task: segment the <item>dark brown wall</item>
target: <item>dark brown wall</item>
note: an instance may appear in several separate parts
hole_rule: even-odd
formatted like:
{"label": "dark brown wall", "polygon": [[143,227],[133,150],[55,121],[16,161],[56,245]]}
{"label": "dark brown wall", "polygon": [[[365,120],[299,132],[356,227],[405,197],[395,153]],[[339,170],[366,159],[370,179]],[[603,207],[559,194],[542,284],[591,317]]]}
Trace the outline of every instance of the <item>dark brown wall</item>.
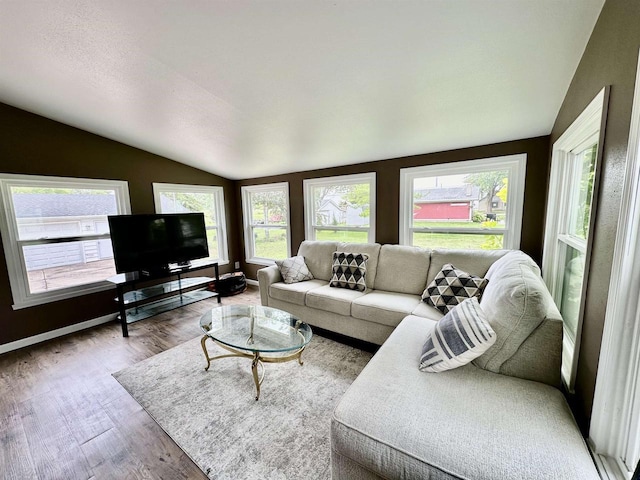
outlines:
{"label": "dark brown wall", "polygon": [[[539,264],[541,258],[543,235],[544,209],[546,199],[549,147],[549,136],[443,152],[430,154],[426,154],[347,166],[239,181],[237,194],[240,199],[240,186],[279,182],[289,182],[290,195],[292,252],[296,252],[305,235],[304,228],[303,180],[313,178],[369,172],[376,172],[376,242],[381,243],[399,243],[399,217],[400,169],[410,167],[468,160],[523,153],[527,153],[527,164],[521,249],[531,255]],[[248,277],[255,279],[260,265],[245,263],[243,254],[243,268]],[[237,228],[241,228],[242,219],[239,217]]]}
{"label": "dark brown wall", "polygon": [[[229,220],[228,231],[230,260],[239,259],[237,244],[238,233],[235,229],[234,215],[237,210],[234,182],[138,149],[23,111],[0,103],[0,172],[5,173],[46,175],[103,179],[123,180],[128,181],[132,213],[154,213],[152,183],[157,182],[223,186],[225,191],[226,214]],[[113,300],[114,293],[109,291],[18,310],[12,310],[12,299],[3,249],[0,248],[0,345],[6,343],[112,313],[116,310]],[[232,268],[228,266],[220,269],[224,272]]]}
{"label": "dark brown wall", "polygon": [[607,0],[600,15],[555,122],[551,136],[551,143],[555,142],[604,86],[611,85],[609,104],[603,149],[601,185],[594,230],[594,239],[587,295],[587,300],[580,349],[574,408],[580,424],[586,431],[591,413],[610,277],[625,166],[635,79],[640,42],[640,3],[636,0]]}

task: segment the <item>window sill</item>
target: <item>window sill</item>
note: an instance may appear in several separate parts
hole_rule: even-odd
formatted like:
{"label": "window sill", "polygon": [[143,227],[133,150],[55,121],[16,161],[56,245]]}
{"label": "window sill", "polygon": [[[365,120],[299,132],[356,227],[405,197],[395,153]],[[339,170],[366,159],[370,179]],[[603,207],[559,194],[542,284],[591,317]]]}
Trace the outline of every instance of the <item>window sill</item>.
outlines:
{"label": "window sill", "polygon": [[270,266],[275,264],[275,260],[273,259],[257,258],[249,258],[251,259],[246,259],[246,263],[261,265],[266,266]]}
{"label": "window sill", "polygon": [[35,306],[44,305],[55,302],[100,292],[114,289],[114,286],[104,281],[92,284],[84,285],[80,287],[72,287],[39,294],[35,294],[15,302],[12,306],[13,310],[18,310]]}

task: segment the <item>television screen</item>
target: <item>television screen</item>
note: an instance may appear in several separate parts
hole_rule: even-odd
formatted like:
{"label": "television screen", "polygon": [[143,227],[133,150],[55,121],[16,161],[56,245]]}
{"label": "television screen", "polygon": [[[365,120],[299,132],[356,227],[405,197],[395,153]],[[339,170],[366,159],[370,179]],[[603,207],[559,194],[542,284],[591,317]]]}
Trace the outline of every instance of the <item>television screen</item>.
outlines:
{"label": "television screen", "polygon": [[146,270],[153,271],[162,269],[171,263],[185,263],[198,258],[208,257],[208,247],[203,213],[188,213],[186,214],[153,214],[109,216],[108,218],[117,273],[122,273]]}

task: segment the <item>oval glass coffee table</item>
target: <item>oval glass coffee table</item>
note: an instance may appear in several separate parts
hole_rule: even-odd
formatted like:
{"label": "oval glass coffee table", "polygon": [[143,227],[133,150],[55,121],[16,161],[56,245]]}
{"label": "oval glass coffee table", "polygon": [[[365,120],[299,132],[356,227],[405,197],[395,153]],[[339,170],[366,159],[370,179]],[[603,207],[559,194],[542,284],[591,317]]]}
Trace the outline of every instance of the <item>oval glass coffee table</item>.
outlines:
{"label": "oval glass coffee table", "polygon": [[[256,401],[260,395],[260,387],[264,378],[264,363],[280,363],[297,359],[302,366],[301,355],[312,336],[311,327],[291,314],[274,308],[251,305],[230,305],[213,308],[200,318],[200,328],[206,334],[200,339],[207,363],[205,370],[209,369],[212,360],[233,357],[242,357],[252,359],[252,372],[256,388]],[[215,344],[232,353],[210,357],[206,347],[206,339],[211,339]],[[262,367],[262,375],[258,375],[258,366]]]}

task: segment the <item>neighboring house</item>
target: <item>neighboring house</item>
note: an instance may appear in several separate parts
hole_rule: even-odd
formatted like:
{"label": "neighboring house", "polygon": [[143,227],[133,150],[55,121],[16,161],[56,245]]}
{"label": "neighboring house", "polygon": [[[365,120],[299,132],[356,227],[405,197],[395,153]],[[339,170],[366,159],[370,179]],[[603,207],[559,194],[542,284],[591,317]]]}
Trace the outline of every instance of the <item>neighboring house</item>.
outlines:
{"label": "neighboring house", "polygon": [[480,193],[478,186],[466,185],[457,187],[444,187],[430,188],[418,190],[415,193],[413,218],[417,220],[471,221],[473,215],[474,209],[478,208]]}
{"label": "neighboring house", "polygon": [[[12,198],[18,224],[18,232],[20,240],[31,240],[49,238],[77,237],[88,234],[98,234],[109,233],[107,215],[117,213],[115,198],[111,195],[81,194],[13,193]],[[25,263],[28,271],[91,262],[114,257],[110,239],[90,239],[92,240],[23,246]]]}
{"label": "neighboring house", "polygon": [[334,225],[347,226],[355,226],[368,225],[369,221],[368,217],[362,217],[363,208],[359,207],[355,208],[343,200],[341,195],[332,195],[325,198],[320,206],[316,211],[316,219],[318,225],[329,226]]}

